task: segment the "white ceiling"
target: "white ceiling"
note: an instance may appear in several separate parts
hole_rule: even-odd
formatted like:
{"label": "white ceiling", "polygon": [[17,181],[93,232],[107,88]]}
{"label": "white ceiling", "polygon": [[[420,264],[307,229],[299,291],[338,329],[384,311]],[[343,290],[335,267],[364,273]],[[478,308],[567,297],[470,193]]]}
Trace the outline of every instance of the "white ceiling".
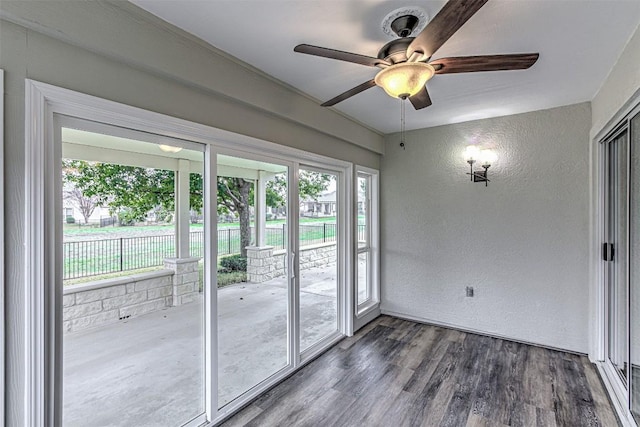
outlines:
{"label": "white ceiling", "polygon": [[[541,57],[531,69],[522,71],[504,71],[468,74],[436,75],[427,85],[434,105],[419,111],[407,108],[407,130],[536,110],[591,100],[605,79],[640,20],[640,0],[491,0],[437,51],[433,59],[450,56],[539,52]],[[403,6],[420,6],[431,19],[446,2],[441,0],[416,1],[348,0],[132,0],[139,6],[249,64],[321,101],[325,101],[373,77],[378,69],[292,52],[295,45],[304,43],[375,56],[381,46],[392,39],[381,30],[381,21],[390,12]],[[380,132],[388,133],[400,131],[400,101],[389,97],[379,88],[375,87],[332,107]]]}

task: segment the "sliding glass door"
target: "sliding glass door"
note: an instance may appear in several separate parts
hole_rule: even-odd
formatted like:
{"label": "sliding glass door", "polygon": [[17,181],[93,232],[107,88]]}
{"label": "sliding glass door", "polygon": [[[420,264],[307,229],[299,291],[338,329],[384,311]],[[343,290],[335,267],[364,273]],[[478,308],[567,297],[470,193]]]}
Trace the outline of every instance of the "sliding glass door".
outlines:
{"label": "sliding glass door", "polygon": [[622,382],[625,386],[628,382],[628,330],[627,326],[628,306],[628,264],[627,260],[628,218],[628,132],[625,128],[606,143],[607,173],[607,202],[606,214],[608,218],[605,231],[606,241],[603,251],[606,263],[606,291],[608,320],[607,331],[607,356],[610,363],[618,373]]}
{"label": "sliding glass door", "polygon": [[630,360],[631,370],[630,375],[631,385],[630,389],[631,395],[631,409],[636,422],[640,423],[640,114],[636,114],[630,121],[630,184],[629,188],[630,200],[629,223],[630,227],[629,244],[629,252],[630,266],[629,270],[630,296]]}
{"label": "sliding glass door", "polygon": [[342,224],[344,209],[342,202],[343,172],[312,166],[301,167],[297,162],[246,152],[220,150],[217,155],[217,298],[215,318],[217,341],[216,361],[217,367],[217,414],[227,414],[295,370],[310,353],[322,350],[327,343],[340,336],[340,290],[345,284],[340,272],[344,270]]}
{"label": "sliding glass door", "polygon": [[289,177],[291,166],[282,162],[261,160],[247,154],[217,155],[218,244],[217,296],[218,376],[218,408],[221,408],[292,364],[291,350],[292,272],[290,261],[293,255],[289,237]]}
{"label": "sliding glass door", "polygon": [[605,373],[613,385],[618,400],[627,404],[637,422],[640,421],[640,115],[637,107],[636,112],[620,123],[617,128],[602,142],[604,189],[604,222],[602,252],[604,267],[603,293],[604,297],[604,325]]}
{"label": "sliding glass door", "polygon": [[63,426],[114,425],[157,426],[200,425],[205,419],[206,377],[205,296],[210,292],[204,279],[203,236],[206,225],[203,220],[204,147],[198,144],[65,117],[55,117],[62,151],[60,209],[62,238],[61,257],[62,285],[57,291],[61,306],[62,369],[60,377],[62,396],[62,422]]}
{"label": "sliding glass door", "polygon": [[304,351],[328,336],[338,331],[338,296],[339,286],[338,237],[341,228],[338,177],[336,173],[306,167],[299,170],[299,247],[298,268],[300,328],[300,350]]}

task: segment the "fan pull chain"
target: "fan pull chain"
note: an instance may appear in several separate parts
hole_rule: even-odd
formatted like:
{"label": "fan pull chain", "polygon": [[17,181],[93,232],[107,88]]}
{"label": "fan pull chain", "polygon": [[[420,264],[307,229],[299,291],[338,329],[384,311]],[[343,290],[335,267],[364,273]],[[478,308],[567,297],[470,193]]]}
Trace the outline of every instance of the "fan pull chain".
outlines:
{"label": "fan pull chain", "polygon": [[405,128],[405,115],[406,117],[405,109],[405,99],[401,98],[400,100],[401,104],[401,140],[400,145],[405,151],[405,133],[406,135]]}

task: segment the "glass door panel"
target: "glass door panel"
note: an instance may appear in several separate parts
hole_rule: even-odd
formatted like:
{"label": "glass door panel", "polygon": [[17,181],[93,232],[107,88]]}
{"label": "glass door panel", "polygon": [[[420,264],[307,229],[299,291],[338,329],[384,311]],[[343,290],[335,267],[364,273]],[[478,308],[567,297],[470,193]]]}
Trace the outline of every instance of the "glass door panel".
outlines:
{"label": "glass door panel", "polygon": [[[150,143],[138,132],[92,124],[84,126],[62,126],[63,238],[63,306],[62,417],[64,426],[102,425],[169,426],[183,425],[205,412],[204,288],[202,269],[204,223],[202,219],[203,152],[195,149]],[[97,125],[110,131],[92,131]]]}
{"label": "glass door panel", "polygon": [[337,256],[338,234],[338,178],[335,174],[303,169],[299,170],[299,254],[297,258],[299,262],[300,346],[301,352],[338,330],[338,261]]}
{"label": "glass door panel", "polygon": [[217,158],[218,220],[217,326],[218,342],[218,408],[222,407],[289,365],[290,297],[290,255],[288,234],[289,220],[288,216],[289,166],[244,157],[218,154]]}
{"label": "glass door panel", "polygon": [[630,326],[631,390],[631,409],[636,421],[640,424],[640,114],[630,121],[630,155],[631,159],[630,168],[630,210],[629,215],[630,233],[629,256],[630,264]]}
{"label": "glass door panel", "polygon": [[607,292],[608,306],[608,358],[612,365],[618,372],[623,383],[627,385],[628,355],[628,332],[627,327],[628,317],[628,282],[627,246],[628,232],[627,226],[628,202],[627,187],[628,177],[627,173],[628,147],[627,130],[608,143],[609,165],[608,234],[608,239],[613,253],[609,255]]}

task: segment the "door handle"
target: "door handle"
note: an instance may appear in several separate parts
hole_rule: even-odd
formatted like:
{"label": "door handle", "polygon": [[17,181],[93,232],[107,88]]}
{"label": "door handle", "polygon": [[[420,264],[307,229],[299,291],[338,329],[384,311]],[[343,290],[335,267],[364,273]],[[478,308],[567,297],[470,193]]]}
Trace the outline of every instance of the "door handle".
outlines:
{"label": "door handle", "polygon": [[290,257],[290,263],[289,265],[291,273],[291,279],[294,279],[295,277],[295,272],[294,263],[296,254],[292,250]]}
{"label": "door handle", "polygon": [[613,261],[614,259],[614,245],[611,243],[603,243],[602,246],[602,259],[605,261]]}

